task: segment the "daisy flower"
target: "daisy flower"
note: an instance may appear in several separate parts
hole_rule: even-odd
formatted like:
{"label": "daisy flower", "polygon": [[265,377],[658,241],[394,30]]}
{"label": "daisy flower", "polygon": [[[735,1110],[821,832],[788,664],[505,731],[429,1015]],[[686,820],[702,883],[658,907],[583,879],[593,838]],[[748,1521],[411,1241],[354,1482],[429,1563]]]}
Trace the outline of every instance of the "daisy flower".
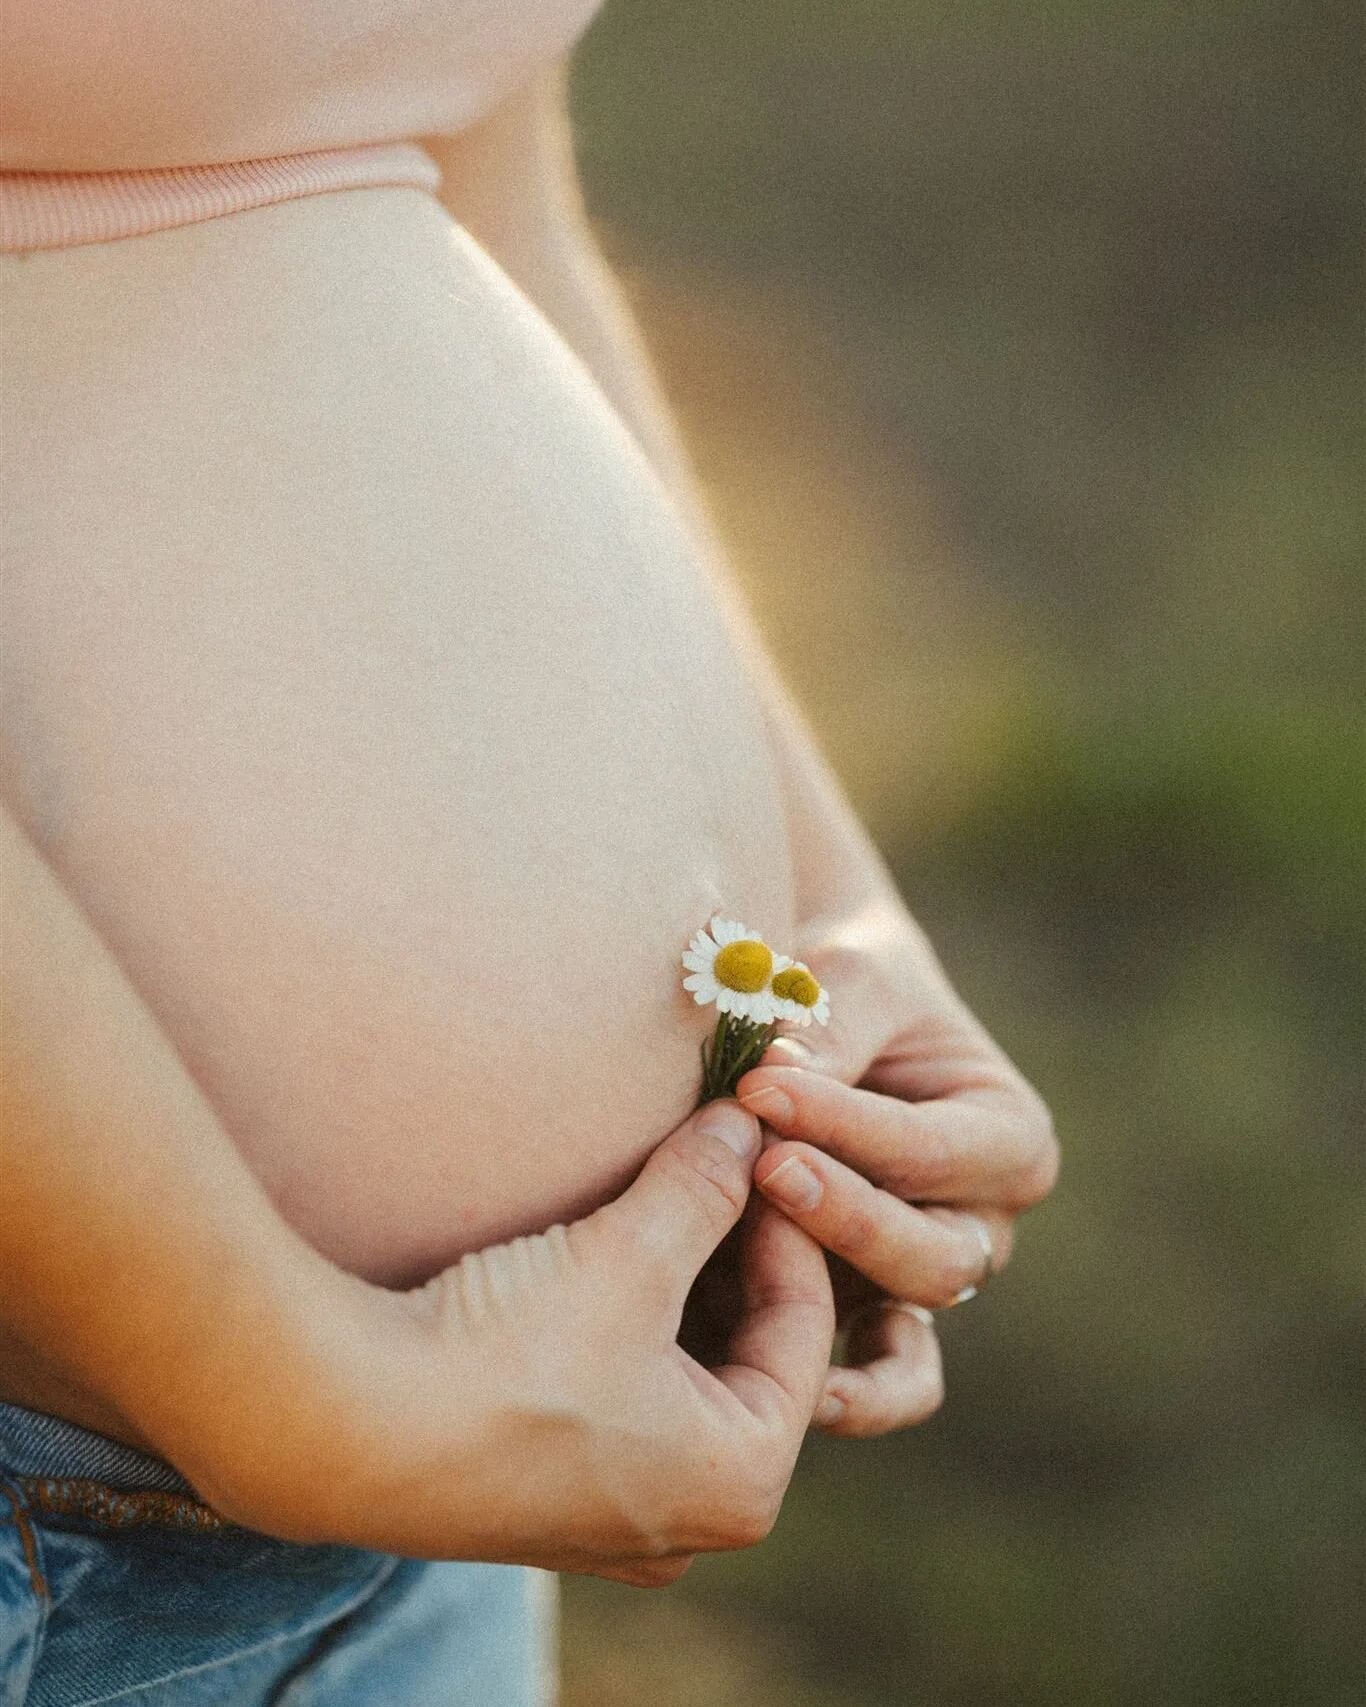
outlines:
{"label": "daisy flower", "polygon": [[698,1005],[714,1004],[721,1015],[732,1015],[758,1026],[770,1025],[778,1016],[776,998],[770,983],[775,973],[785,971],[793,963],[785,956],[776,956],[764,941],[741,924],[716,915],[708,928],[697,932],[682,960],[691,975],[682,980]]}
{"label": "daisy flower", "polygon": [[702,1102],[733,1094],[740,1077],[759,1063],[783,1020],[800,1025],[829,1022],[829,997],[806,965],[776,952],[741,923],[717,915],[692,940],[682,959],[688,974],[682,982],[699,1006],[715,1006],[718,1017],[712,1038],[701,1045],[703,1077]]}
{"label": "daisy flower", "polygon": [[807,966],[800,962],[788,961],[784,966],[776,969],[771,981],[771,987],[777,1018],[805,1026],[814,1020],[823,1026],[829,1022],[829,993],[823,988]]}

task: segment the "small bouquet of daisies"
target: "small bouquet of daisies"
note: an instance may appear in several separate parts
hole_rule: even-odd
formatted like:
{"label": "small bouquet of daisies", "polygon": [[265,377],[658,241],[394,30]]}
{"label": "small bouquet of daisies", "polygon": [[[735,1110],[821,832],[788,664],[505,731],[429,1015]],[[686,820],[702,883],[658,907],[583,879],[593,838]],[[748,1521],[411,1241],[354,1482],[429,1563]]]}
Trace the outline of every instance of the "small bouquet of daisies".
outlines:
{"label": "small bouquet of daisies", "polygon": [[688,974],[682,982],[699,1006],[714,1005],[719,1015],[711,1039],[701,1045],[703,1081],[700,1103],[732,1095],[741,1076],[757,1065],[784,1022],[802,1026],[829,1023],[829,996],[806,965],[774,951],[758,936],[739,923],[717,916],[695,935],[681,960]]}

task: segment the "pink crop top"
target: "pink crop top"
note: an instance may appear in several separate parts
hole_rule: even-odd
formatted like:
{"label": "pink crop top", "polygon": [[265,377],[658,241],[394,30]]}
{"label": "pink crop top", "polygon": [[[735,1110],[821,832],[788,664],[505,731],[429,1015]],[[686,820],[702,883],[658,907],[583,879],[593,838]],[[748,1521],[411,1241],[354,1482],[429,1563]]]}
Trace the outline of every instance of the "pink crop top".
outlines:
{"label": "pink crop top", "polygon": [[0,7],[0,252],[45,249],[129,237],[270,203],[336,189],[401,184],[436,190],[438,166],[413,137],[457,132],[488,114],[500,100],[573,45],[602,0],[4,0]]}

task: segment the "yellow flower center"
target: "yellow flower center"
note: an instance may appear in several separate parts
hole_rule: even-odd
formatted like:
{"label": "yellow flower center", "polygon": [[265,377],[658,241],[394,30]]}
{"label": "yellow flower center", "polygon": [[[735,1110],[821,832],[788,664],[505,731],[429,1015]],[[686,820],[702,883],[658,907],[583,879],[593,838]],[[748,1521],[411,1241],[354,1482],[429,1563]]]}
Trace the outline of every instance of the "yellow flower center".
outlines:
{"label": "yellow flower center", "polygon": [[806,969],[799,967],[791,967],[780,972],[773,978],[773,993],[780,998],[793,1000],[803,1007],[813,1008],[820,998],[821,988],[814,976]]}
{"label": "yellow flower center", "polygon": [[744,993],[756,993],[763,989],[772,971],[773,961],[772,953],[763,942],[756,940],[740,940],[729,944],[719,950],[715,958],[714,971],[717,980],[729,989]]}

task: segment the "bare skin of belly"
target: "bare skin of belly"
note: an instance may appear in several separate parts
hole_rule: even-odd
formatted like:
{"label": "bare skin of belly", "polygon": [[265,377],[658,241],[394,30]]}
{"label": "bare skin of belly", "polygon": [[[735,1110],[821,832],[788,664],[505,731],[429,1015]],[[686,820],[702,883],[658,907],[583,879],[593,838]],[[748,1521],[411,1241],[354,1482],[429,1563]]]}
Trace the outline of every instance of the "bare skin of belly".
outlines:
{"label": "bare skin of belly", "polygon": [[[616,1193],[695,1101],[705,1017],[679,988],[684,941],[718,907],[783,941],[792,926],[792,880],[781,802],[761,717],[693,544],[644,458],[564,343],[432,198],[398,188],[329,194],[123,242],[0,261],[4,353],[5,625],[0,782],[5,797],[113,950],[284,1216],[337,1264],[386,1285],[414,1284],[469,1250],[584,1213]],[[0,1395],[74,1412],[19,1355],[0,1346]]]}

